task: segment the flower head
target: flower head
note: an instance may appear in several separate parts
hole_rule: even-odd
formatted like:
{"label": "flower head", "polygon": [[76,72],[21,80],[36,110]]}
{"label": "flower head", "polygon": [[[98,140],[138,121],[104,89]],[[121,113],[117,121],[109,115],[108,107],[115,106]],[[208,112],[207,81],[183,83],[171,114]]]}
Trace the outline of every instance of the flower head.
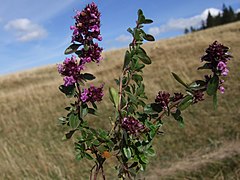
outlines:
{"label": "flower head", "polygon": [[229,48],[221,44],[216,41],[212,43],[214,44],[209,45],[209,46],[205,52],[207,53],[200,59],[203,61],[209,62],[208,63],[208,65],[210,69],[211,69],[213,73],[225,76],[227,75],[229,70],[227,68],[227,63],[232,57],[229,53]]}
{"label": "flower head", "polygon": [[65,76],[64,79],[64,86],[69,86],[74,84],[75,82],[76,84],[76,81],[73,76]]}
{"label": "flower head", "polygon": [[196,103],[200,101],[203,101],[205,99],[203,98],[204,94],[203,91],[199,90],[195,91],[194,94],[193,103]]}
{"label": "flower head", "polygon": [[155,102],[161,105],[162,108],[166,108],[168,106],[170,99],[170,94],[167,92],[163,91],[159,91],[158,94],[155,99]]}
{"label": "flower head", "polygon": [[145,129],[145,126],[138,120],[133,117],[129,116],[131,117],[124,117],[122,121],[122,127],[129,133],[135,135],[137,135]]}
{"label": "flower head", "polygon": [[98,10],[98,8],[95,3],[90,3],[92,4],[88,4],[80,13],[80,11],[76,11],[76,15],[74,17],[75,21],[76,21],[74,26],[71,26],[70,29],[74,31],[73,32],[72,41],[81,42],[79,43],[85,44],[86,42],[90,42],[94,39],[100,40],[102,38],[99,38],[100,34],[100,13]]}
{"label": "flower head", "polygon": [[65,76],[64,79],[64,85],[66,86],[71,85],[75,83],[79,80],[80,76],[80,72],[85,68],[84,65],[79,65],[79,64],[75,56],[70,57],[72,58],[68,58],[68,57],[64,60],[63,64],[58,64],[58,71],[61,75]]}
{"label": "flower head", "polygon": [[183,94],[181,93],[174,93],[173,102],[175,102],[183,98]]}
{"label": "flower head", "polygon": [[96,87],[92,85],[87,89],[84,89],[82,93],[81,94],[81,98],[82,102],[97,102],[95,101],[99,102],[101,101],[104,94],[103,93],[103,88],[104,84],[103,83],[100,87]]}

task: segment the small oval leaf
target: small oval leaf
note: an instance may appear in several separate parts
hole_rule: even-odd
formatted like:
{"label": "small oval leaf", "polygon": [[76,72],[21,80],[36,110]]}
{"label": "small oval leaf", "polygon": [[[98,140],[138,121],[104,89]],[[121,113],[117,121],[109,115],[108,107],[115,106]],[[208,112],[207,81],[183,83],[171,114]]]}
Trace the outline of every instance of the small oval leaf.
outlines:
{"label": "small oval leaf", "polygon": [[126,158],[129,159],[131,158],[131,150],[128,146],[127,148],[123,148],[123,151]]}
{"label": "small oval leaf", "polygon": [[65,51],[64,54],[67,54],[65,55],[70,54],[71,54],[75,52],[76,52],[80,45],[81,44],[74,44],[70,45]]}
{"label": "small oval leaf", "polygon": [[117,110],[118,107],[119,99],[118,91],[116,90],[112,87],[109,88],[110,99],[113,103]]}
{"label": "small oval leaf", "polygon": [[214,95],[215,94],[216,94],[219,84],[219,77],[216,75],[214,75],[210,80],[208,83],[207,88],[207,94],[210,96]]}

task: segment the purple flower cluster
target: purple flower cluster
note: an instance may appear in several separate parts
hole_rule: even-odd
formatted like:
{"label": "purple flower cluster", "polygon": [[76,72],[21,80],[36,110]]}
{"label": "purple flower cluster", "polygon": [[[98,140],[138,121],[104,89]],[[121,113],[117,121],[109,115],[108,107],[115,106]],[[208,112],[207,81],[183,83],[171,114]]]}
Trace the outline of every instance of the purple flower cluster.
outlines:
{"label": "purple flower cluster", "polygon": [[[209,67],[215,75],[222,76],[227,76],[229,69],[228,70],[227,65],[228,61],[233,57],[229,54],[229,48],[215,41],[213,44],[209,45],[209,46],[206,51],[206,54],[200,59],[203,61],[205,61],[209,63]],[[222,94],[223,93],[225,92],[223,85],[224,80],[219,79],[219,86],[218,88]]]}
{"label": "purple flower cluster", "polygon": [[145,129],[145,126],[138,120],[133,117],[129,116],[131,117],[127,117],[123,118],[122,123],[122,127],[129,133],[135,135],[137,135]]}
{"label": "purple flower cluster", "polygon": [[183,94],[181,93],[174,93],[173,100],[171,101],[175,102],[183,98]]}
{"label": "purple flower cluster", "polygon": [[199,90],[195,91],[194,92],[193,103],[196,103],[200,101],[203,101],[205,99],[203,98],[204,94],[203,91]]}
{"label": "purple flower cluster", "polygon": [[99,44],[97,43],[95,43],[91,45],[90,46],[88,50],[84,50],[84,48],[81,49],[82,54],[81,55],[80,60],[82,64],[89,63],[93,61],[94,62],[95,62],[99,63],[100,61],[101,59],[102,61],[101,53],[103,49],[97,45]]}
{"label": "purple flower cluster", "polygon": [[[75,55],[70,58],[66,58],[63,63],[58,65],[58,72],[64,76],[64,85],[67,86],[73,85],[78,82],[82,80],[83,76],[82,77],[81,72],[85,67],[85,63],[95,62],[99,63],[102,59],[101,54],[103,48],[99,47],[100,46],[92,40],[96,39],[100,41],[102,40],[100,33],[100,13],[95,3],[91,3],[86,6],[82,11],[76,11],[76,15],[74,17],[75,21],[75,25],[70,27],[71,30],[73,30],[72,42],[74,43],[76,42],[83,47],[75,53],[79,56],[79,61],[77,61]],[[84,90],[84,91],[88,96],[89,101],[96,101],[97,98],[92,95],[89,95],[87,92],[88,89]],[[92,86],[90,92],[95,91]],[[101,99],[100,94],[96,95]]]}
{"label": "purple flower cluster", "polygon": [[62,79],[64,79],[64,85],[67,86],[72,85],[78,81],[80,76],[80,73],[83,69],[84,71],[84,65],[79,65],[78,60],[77,62],[76,56],[73,56],[70,58],[67,57],[64,61],[63,64],[58,64],[58,71],[61,75],[66,76]]}
{"label": "purple flower cluster", "polygon": [[101,53],[103,49],[103,48],[99,47],[98,44],[93,42],[93,39],[100,41],[102,40],[102,36],[100,34],[100,13],[95,3],[91,3],[86,6],[81,12],[77,11],[75,16],[74,17],[75,21],[76,19],[75,26],[71,26],[70,29],[73,30],[72,42],[77,42],[81,44],[85,47],[80,50],[81,54],[80,56],[81,64],[89,63],[89,62],[93,61],[99,63],[99,62],[102,58],[101,57]]}
{"label": "purple flower cluster", "polygon": [[163,91],[159,91],[158,94],[155,99],[155,102],[161,105],[162,108],[167,108],[168,105],[170,100],[170,94],[167,92]]}
{"label": "purple flower cluster", "polygon": [[229,71],[227,67],[227,63],[232,57],[229,53],[229,48],[221,44],[216,41],[212,43],[214,44],[208,45],[210,46],[206,49],[206,53],[201,59],[202,61],[206,61],[210,63],[210,67],[214,73],[218,75],[227,76],[227,75]]}
{"label": "purple flower cluster", "polygon": [[76,11],[76,15],[74,17],[75,21],[76,19],[75,26],[71,26],[70,29],[73,30],[72,42],[76,41],[77,42],[84,44],[90,44],[87,42],[91,42],[93,39],[94,38],[100,41],[102,40],[102,38],[100,34],[100,13],[98,10],[98,8],[94,2],[90,4],[89,4],[81,11]]}
{"label": "purple flower cluster", "polygon": [[103,93],[103,88],[104,84],[103,84],[99,87],[98,88],[92,85],[87,89],[85,88],[81,94],[81,97],[80,97],[83,103],[84,102],[94,102],[98,101],[97,102],[101,101],[104,94]]}

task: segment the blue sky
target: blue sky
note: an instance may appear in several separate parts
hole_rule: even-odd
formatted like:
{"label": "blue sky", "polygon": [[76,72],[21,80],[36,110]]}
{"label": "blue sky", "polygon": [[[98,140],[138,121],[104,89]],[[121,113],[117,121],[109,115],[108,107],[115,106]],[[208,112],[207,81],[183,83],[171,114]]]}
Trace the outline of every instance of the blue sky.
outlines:
{"label": "blue sky", "polygon": [[[65,58],[63,52],[70,43],[71,39],[71,33],[69,26],[74,24],[74,10],[79,9],[83,9],[87,3],[93,2],[86,0],[81,1],[73,0],[43,0],[39,1],[33,0],[6,0],[1,3],[0,10],[0,75],[12,73],[40,66],[59,63]],[[199,1],[191,0],[169,0],[165,1],[157,0],[96,0],[95,2],[99,7],[100,12],[102,13],[101,20],[101,33],[104,40],[100,43],[104,50],[109,50],[121,47],[127,46],[130,40],[130,35],[125,31],[129,27],[134,27],[136,18],[136,13],[139,8],[143,10],[146,17],[151,19],[155,22],[149,26],[145,27],[146,31],[154,35],[156,39],[160,39],[172,37],[183,34],[184,28],[192,25],[196,27],[206,18],[208,10],[216,14],[222,9],[223,2],[227,5],[231,5],[236,11],[240,10],[240,4],[239,0],[203,0]]]}

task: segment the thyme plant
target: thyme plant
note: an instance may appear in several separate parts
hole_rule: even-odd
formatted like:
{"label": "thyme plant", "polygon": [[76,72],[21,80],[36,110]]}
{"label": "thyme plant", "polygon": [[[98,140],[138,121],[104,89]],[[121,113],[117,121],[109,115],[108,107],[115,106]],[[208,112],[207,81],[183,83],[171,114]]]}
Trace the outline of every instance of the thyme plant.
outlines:
{"label": "thyme plant", "polygon": [[177,74],[172,73],[173,77],[185,88],[186,92],[185,94],[178,92],[171,94],[165,91],[159,91],[153,103],[146,103],[147,97],[145,93],[145,86],[143,82],[143,70],[145,66],[151,64],[151,60],[142,46],[144,41],[154,41],[154,37],[143,30],[144,25],[153,23],[153,20],[145,18],[142,9],[138,10],[138,16],[135,27],[127,30],[132,36],[132,41],[129,45],[128,51],[126,50],[121,74],[119,78],[115,80],[118,87],[118,90],[110,86],[109,91],[110,99],[115,110],[113,117],[112,127],[110,131],[90,126],[86,119],[89,114],[94,115],[96,114],[98,103],[102,100],[104,83],[97,87],[93,85],[86,87],[86,82],[96,79],[94,75],[86,72],[88,63],[100,63],[102,59],[101,54],[103,49],[94,41],[101,41],[102,39],[100,32],[100,13],[95,3],[90,3],[81,11],[76,11],[75,20],[75,24],[69,28],[73,31],[72,40],[72,44],[66,49],[65,54],[77,54],[66,58],[63,63],[58,65],[58,72],[63,76],[64,84],[59,87],[60,91],[75,101],[65,108],[68,112],[67,115],[60,118],[61,124],[69,127],[69,132],[65,134],[64,138],[69,139],[75,136],[75,144],[76,156],[78,160],[85,158],[94,162],[94,164],[90,172],[90,180],[97,179],[99,173],[105,180],[104,167],[104,163],[111,157],[115,157],[117,161],[116,168],[118,171],[118,177],[122,179],[128,178],[133,179],[139,171],[144,171],[149,161],[149,157],[155,155],[155,151],[152,144],[158,133],[160,128],[163,124],[162,121],[165,116],[171,116],[182,125],[183,123],[182,111],[204,99],[205,95],[212,96],[215,108],[217,105],[217,92],[224,93],[224,82],[222,77],[227,76],[228,72],[227,63],[232,57],[229,53],[229,48],[215,41],[206,50],[206,54],[201,59],[204,64],[197,69],[208,69],[209,73],[199,80],[196,80],[191,83],[185,83]]}

